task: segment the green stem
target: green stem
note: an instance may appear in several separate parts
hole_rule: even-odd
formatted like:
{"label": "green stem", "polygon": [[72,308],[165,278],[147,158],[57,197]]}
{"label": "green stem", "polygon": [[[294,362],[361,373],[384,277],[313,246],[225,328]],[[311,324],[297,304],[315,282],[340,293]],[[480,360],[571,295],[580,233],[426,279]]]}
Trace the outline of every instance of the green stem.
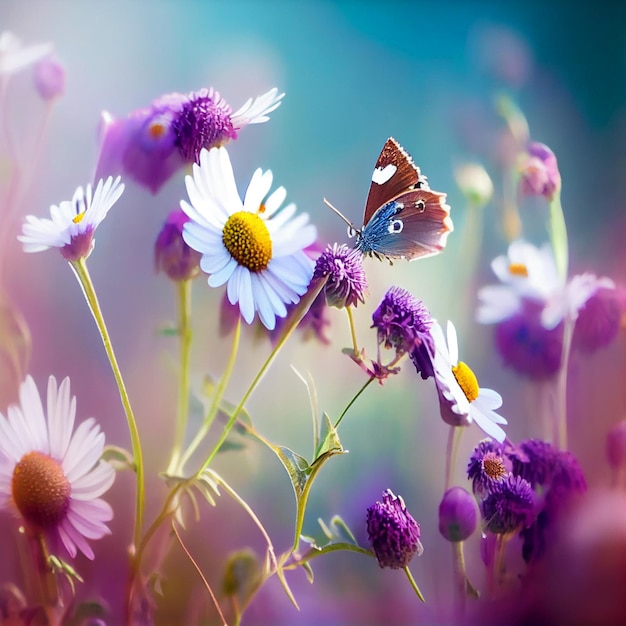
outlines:
{"label": "green stem", "polygon": [[413,589],[421,601],[425,603],[425,598],[417,585],[407,565],[406,567],[403,568],[408,579]]}
{"label": "green stem", "polygon": [[560,450],[567,450],[568,435],[567,420],[567,389],[568,367],[574,326],[574,322],[568,314],[564,319],[563,338],[563,344],[560,368],[558,373],[557,384],[558,409],[556,413],[557,425],[556,442]]}
{"label": "green stem", "polygon": [[178,332],[180,339],[179,389],[175,436],[170,460],[167,470],[167,475],[176,474],[179,470],[178,465],[182,452],[186,430],[189,407],[189,394],[190,390],[189,377],[190,351],[192,337],[191,324],[191,280],[176,281],[178,300]]}
{"label": "green stem", "polygon": [[555,193],[549,204],[549,230],[553,252],[558,272],[564,285],[568,275],[568,238],[566,224],[561,204],[559,188]]}
{"label": "green stem", "polygon": [[444,492],[448,490],[451,487],[458,450],[463,430],[463,427],[450,426],[447,442],[446,457],[445,482]]}
{"label": "green stem", "polygon": [[334,428],[337,429],[343,418],[347,413],[354,403],[370,384],[375,380],[375,376],[371,376],[359,390],[356,394],[350,401],[344,409],[335,423]]}
{"label": "green stem", "polygon": [[100,333],[107,356],[117,384],[121,400],[126,417],[130,436],[136,475],[136,496],[133,545],[138,547],[141,537],[141,531],[143,523],[143,515],[145,499],[144,466],[140,439],[136,422],[108,332],[100,307],[95,290],[88,271],[85,259],[81,258],[69,263],[78,280]]}
{"label": "green stem", "polygon": [[356,335],[356,330],[353,317],[352,310],[351,306],[346,306],[345,309],[348,316],[349,323],[352,343],[353,345],[353,350],[355,357],[359,357],[359,352],[358,343]]}
{"label": "green stem", "polygon": [[[239,316],[236,326],[230,356],[223,374],[215,391],[211,405],[203,423],[190,444],[183,454],[179,464],[179,469],[182,473],[185,465],[196,450],[207,434],[210,429],[219,410],[224,393],[232,375],[240,343],[242,322]],[[198,476],[203,472],[200,472],[195,475]]]}

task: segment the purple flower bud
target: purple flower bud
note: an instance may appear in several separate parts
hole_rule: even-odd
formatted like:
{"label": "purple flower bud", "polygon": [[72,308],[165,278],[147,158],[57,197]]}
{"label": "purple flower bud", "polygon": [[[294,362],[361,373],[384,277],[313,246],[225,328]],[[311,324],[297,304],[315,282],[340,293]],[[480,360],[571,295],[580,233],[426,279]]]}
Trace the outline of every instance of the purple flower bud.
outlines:
{"label": "purple flower bud", "polygon": [[620,293],[614,289],[599,289],[588,299],[578,313],[573,338],[573,346],[586,353],[590,354],[611,344],[616,338],[619,332],[624,308]]}
{"label": "purple flower bud", "polygon": [[471,494],[461,487],[456,486],[449,489],[444,495],[439,507],[439,531],[445,539],[451,542],[457,542],[464,541],[472,535],[477,525],[477,512],[474,498]]}
{"label": "purple flower bud", "polygon": [[432,319],[428,310],[421,300],[416,299],[411,293],[404,289],[394,286],[388,290],[379,306],[372,315],[373,323],[372,327],[377,329],[378,343],[388,349],[395,349],[397,353],[402,354],[411,351],[422,343],[424,336],[429,335],[432,324]]}
{"label": "purple flower bud", "polygon": [[363,302],[368,288],[366,275],[362,263],[362,255],[358,250],[349,248],[344,244],[330,244],[317,260],[312,279],[328,278],[324,290],[328,306],[339,308],[350,306],[357,306],[358,302]]}
{"label": "purple flower bud", "polygon": [[171,280],[178,281],[193,279],[200,273],[200,262],[202,255],[188,246],[182,236],[183,226],[190,218],[180,209],[176,209],[169,214],[165,223],[157,238],[155,245],[155,270],[164,272]]}
{"label": "purple flower bud", "polygon": [[542,196],[550,202],[556,191],[561,189],[561,179],[555,154],[546,145],[536,142],[532,142],[528,144],[526,153],[520,159],[520,190],[522,194],[530,196]]}
{"label": "purple flower bud", "polygon": [[374,552],[381,568],[387,568],[397,569],[406,567],[415,555],[422,555],[423,547],[420,541],[420,528],[418,524],[408,511],[403,500],[400,496],[395,496],[391,490],[387,489],[382,495],[382,502],[377,502],[367,509],[367,525],[368,535]]}
{"label": "purple flower bud", "polygon": [[626,464],[626,420],[622,420],[607,432],[606,445],[606,454],[610,467],[615,470],[625,466]]}
{"label": "purple flower bud", "polygon": [[486,530],[495,534],[509,534],[524,529],[531,525],[535,517],[535,500],[533,491],[529,482],[520,477],[511,475],[505,480],[493,483],[490,492],[481,504],[481,511],[484,521]]}
{"label": "purple flower bud", "polygon": [[48,56],[39,61],[34,68],[34,80],[35,86],[42,99],[47,101],[55,99],[63,94],[65,86],[66,74],[65,69],[61,63],[55,58]]}

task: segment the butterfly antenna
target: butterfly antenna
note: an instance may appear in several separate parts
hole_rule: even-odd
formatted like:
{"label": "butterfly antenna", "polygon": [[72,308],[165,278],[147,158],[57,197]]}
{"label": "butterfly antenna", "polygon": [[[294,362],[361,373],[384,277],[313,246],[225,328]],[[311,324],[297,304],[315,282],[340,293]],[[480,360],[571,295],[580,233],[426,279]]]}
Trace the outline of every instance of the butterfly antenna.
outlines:
{"label": "butterfly antenna", "polygon": [[336,214],[355,232],[353,233],[360,233],[360,230],[356,228],[352,222],[347,218],[335,207],[325,198],[323,198],[323,202]]}

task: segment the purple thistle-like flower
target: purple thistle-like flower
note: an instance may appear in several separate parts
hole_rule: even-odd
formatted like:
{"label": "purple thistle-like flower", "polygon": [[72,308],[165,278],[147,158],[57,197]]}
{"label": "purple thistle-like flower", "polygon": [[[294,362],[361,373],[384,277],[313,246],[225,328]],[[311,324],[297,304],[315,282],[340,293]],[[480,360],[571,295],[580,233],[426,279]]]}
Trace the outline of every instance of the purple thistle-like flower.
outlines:
{"label": "purple thistle-like flower", "polygon": [[572,345],[581,351],[590,354],[611,344],[616,338],[620,330],[624,307],[621,294],[615,289],[600,288],[591,296],[579,311],[574,331]]}
{"label": "purple thistle-like flower", "polygon": [[498,482],[506,479],[512,468],[510,460],[505,455],[503,445],[491,439],[483,439],[475,448],[470,458],[467,469],[468,478],[472,481],[472,487],[474,494],[482,496],[486,495],[489,491],[494,482]]}
{"label": "purple thistle-like flower", "polygon": [[368,288],[366,275],[362,263],[362,254],[358,250],[350,248],[344,244],[335,243],[324,250],[317,260],[313,274],[313,279],[327,279],[324,289],[327,305],[339,308],[349,306],[357,306],[358,302],[363,302]]}
{"label": "purple thistle-like flower", "polygon": [[457,542],[464,541],[472,535],[477,525],[477,513],[475,499],[470,493],[461,487],[455,486],[447,490],[439,506],[439,531],[445,539],[451,542]]}
{"label": "purple thistle-like flower", "polygon": [[367,510],[367,525],[368,535],[374,552],[381,568],[387,568],[397,569],[406,567],[414,556],[422,554],[423,548],[420,539],[420,528],[418,524],[408,511],[403,500],[400,496],[395,496],[391,490],[387,489],[382,493],[382,502],[378,501]]}
{"label": "purple thistle-like flower", "polygon": [[537,142],[530,142],[527,147],[526,153],[520,158],[520,190],[524,195],[535,196],[544,196],[549,202],[554,196],[555,192],[561,189],[561,178],[556,157],[552,151],[544,144]]}
{"label": "purple thistle-like flower", "polygon": [[190,218],[179,208],[171,211],[157,238],[155,245],[155,270],[164,272],[171,280],[180,281],[192,279],[199,275],[200,271],[199,263],[202,255],[187,245],[182,236],[183,226]]}
{"label": "purple thistle-like flower", "polygon": [[541,307],[536,303],[526,300],[523,305],[522,311],[497,324],[495,330],[495,338],[496,346],[503,359],[505,365],[533,380],[545,380],[551,378],[559,371],[561,362],[563,334],[563,327],[560,323],[556,328],[548,330],[541,324]]}
{"label": "purple thistle-like flower", "polygon": [[507,479],[493,483],[488,494],[481,503],[481,512],[484,519],[486,531],[496,534],[507,534],[515,532],[530,526],[535,519],[535,497],[530,483],[519,476],[509,475]]}
{"label": "purple thistle-like flower", "polygon": [[176,136],[176,145],[179,150],[184,161],[188,163],[193,162],[199,163],[200,152],[204,148],[218,147],[229,141],[237,138],[237,132],[233,126],[231,115],[231,108],[221,97],[218,93],[211,88],[200,90],[189,95],[182,104],[178,114],[173,121],[172,127]]}
{"label": "purple thistle-like flower", "polygon": [[372,327],[377,329],[378,343],[388,349],[395,349],[398,354],[410,352],[420,345],[425,338],[430,336],[430,330],[433,322],[428,310],[421,300],[416,299],[410,292],[402,288],[394,286],[388,290],[379,306],[372,315],[373,323]]}

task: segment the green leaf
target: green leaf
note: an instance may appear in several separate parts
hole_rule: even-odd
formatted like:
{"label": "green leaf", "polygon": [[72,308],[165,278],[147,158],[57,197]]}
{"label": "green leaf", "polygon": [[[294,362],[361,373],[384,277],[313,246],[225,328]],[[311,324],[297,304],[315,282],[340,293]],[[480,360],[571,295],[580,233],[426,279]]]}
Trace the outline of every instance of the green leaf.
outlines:
{"label": "green leaf", "polygon": [[312,464],[313,465],[330,456],[347,452],[343,449],[336,429],[332,423],[328,415],[324,412],[323,417],[324,435],[322,441],[318,450],[317,449],[316,457]]}
{"label": "green leaf", "polygon": [[101,456],[101,459],[110,463],[116,471],[126,470],[128,469],[134,472],[135,468],[134,461],[130,452],[124,448],[111,445],[106,445]]}
{"label": "green leaf", "polygon": [[22,382],[28,370],[31,352],[31,337],[28,325],[20,311],[15,307],[6,294],[0,288],[0,406],[5,407],[17,400],[19,386]]}
{"label": "green leaf", "polygon": [[277,446],[272,444],[268,444],[278,457],[288,473],[298,501],[303,494],[310,472],[310,467],[306,459],[284,446]]}

